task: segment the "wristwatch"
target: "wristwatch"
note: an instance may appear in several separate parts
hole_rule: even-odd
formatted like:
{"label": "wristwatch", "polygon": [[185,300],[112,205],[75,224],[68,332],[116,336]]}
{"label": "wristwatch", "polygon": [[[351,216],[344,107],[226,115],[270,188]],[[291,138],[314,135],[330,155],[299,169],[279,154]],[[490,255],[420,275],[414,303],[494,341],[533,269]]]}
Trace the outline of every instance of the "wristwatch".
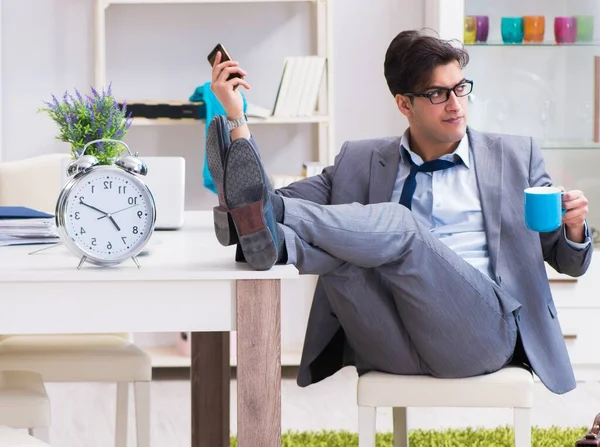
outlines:
{"label": "wristwatch", "polygon": [[247,118],[245,114],[242,117],[237,119],[233,119],[227,118],[228,122],[228,127],[230,132],[234,129],[241,126],[245,125],[247,122]]}

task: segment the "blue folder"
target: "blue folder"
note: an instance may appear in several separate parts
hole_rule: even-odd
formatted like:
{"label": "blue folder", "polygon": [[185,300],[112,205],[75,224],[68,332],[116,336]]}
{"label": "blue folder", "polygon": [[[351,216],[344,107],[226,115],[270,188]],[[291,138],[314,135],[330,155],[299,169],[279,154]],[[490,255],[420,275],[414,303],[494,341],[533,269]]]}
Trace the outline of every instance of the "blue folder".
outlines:
{"label": "blue folder", "polygon": [[26,207],[20,206],[0,206],[0,220],[17,219],[44,219],[53,218],[54,216],[37,210]]}

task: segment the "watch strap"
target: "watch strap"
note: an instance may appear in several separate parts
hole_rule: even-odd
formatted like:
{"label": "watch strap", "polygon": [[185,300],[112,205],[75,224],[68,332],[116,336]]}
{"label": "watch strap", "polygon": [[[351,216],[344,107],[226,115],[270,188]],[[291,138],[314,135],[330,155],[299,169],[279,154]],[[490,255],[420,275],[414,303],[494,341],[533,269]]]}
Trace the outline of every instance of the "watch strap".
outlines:
{"label": "watch strap", "polygon": [[234,119],[227,118],[228,125],[229,131],[231,131],[236,128],[245,125],[247,122],[247,118],[245,114],[240,118]]}

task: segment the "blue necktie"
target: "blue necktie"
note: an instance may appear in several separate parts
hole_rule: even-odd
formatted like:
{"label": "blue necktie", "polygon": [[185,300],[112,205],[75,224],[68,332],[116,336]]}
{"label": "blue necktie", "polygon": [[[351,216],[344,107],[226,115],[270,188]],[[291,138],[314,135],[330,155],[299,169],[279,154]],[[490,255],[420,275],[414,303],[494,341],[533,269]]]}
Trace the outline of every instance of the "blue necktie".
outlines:
{"label": "blue necktie", "polygon": [[409,174],[404,183],[399,204],[406,206],[410,210],[411,208],[413,195],[416,189],[416,176],[418,172],[432,172],[450,168],[456,165],[457,163],[452,161],[437,159],[426,162],[421,165],[416,165],[409,155],[409,159],[411,163],[411,169]]}

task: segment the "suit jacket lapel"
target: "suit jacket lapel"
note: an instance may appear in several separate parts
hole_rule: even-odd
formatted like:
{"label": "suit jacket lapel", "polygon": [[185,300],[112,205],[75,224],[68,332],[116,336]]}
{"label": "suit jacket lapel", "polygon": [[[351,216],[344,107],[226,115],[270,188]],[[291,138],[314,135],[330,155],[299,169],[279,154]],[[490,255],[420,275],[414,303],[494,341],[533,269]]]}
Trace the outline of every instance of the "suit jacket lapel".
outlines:
{"label": "suit jacket lapel", "polygon": [[468,128],[469,140],[474,160],[475,171],[479,190],[489,253],[494,273],[496,272],[500,246],[502,205],[503,169],[503,147],[500,138],[494,139]]}
{"label": "suit jacket lapel", "polygon": [[400,154],[399,140],[393,140],[389,145],[376,151],[373,155],[370,174],[369,187],[369,203],[379,203],[389,201],[392,194],[399,166]]}

